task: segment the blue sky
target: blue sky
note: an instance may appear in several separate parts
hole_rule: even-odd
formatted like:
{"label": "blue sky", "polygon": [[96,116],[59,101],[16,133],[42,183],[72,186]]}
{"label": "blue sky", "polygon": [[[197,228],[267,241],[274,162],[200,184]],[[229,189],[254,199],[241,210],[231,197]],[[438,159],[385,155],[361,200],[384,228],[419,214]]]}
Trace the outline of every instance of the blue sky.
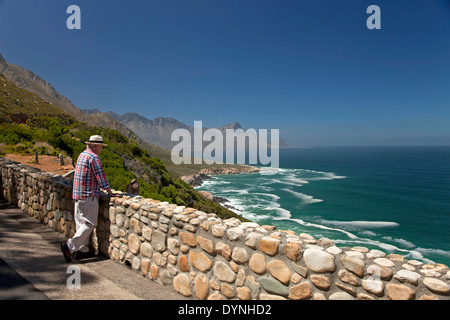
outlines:
{"label": "blue sky", "polygon": [[[236,121],[246,128],[280,129],[281,135],[292,146],[348,145],[450,145],[450,0],[342,0],[338,1],[306,0],[287,1],[245,0],[110,1],[98,0],[0,0],[0,52],[9,62],[29,69],[48,81],[79,108],[97,108],[103,111],[136,112],[150,119],[160,116],[171,117],[192,125],[195,120],[202,120],[205,127],[215,127]],[[70,30],[66,28],[67,6],[75,4],[81,8],[81,30]],[[381,30],[369,30],[365,24],[370,15],[365,12],[369,5],[378,5],[381,10]]]}

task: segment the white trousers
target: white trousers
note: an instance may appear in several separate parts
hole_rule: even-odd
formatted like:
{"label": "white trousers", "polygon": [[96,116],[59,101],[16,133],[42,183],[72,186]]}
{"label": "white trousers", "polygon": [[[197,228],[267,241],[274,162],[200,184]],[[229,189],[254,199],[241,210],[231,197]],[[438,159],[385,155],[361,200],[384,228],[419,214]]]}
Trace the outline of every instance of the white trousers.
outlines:
{"label": "white trousers", "polygon": [[90,251],[88,247],[90,236],[97,224],[99,203],[98,198],[94,197],[91,197],[86,199],[80,200],[75,200],[74,211],[74,215],[76,226],[76,232],[73,238],[68,239],[67,244],[71,252],[77,251],[86,252]]}

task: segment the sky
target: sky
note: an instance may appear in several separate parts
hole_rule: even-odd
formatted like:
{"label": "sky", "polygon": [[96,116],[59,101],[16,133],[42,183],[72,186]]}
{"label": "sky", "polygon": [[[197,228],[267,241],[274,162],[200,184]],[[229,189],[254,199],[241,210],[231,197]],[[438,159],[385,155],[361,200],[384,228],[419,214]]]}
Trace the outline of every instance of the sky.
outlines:
{"label": "sky", "polygon": [[[237,121],[245,128],[264,129],[279,129],[282,137],[291,146],[388,145],[450,145],[450,0],[276,0],[164,0],[159,1],[71,0],[0,0],[0,53],[9,62],[27,68],[46,80],[81,109],[95,108],[118,113],[135,112],[149,119],[171,117],[192,126],[195,120],[203,121],[203,127],[217,127]],[[68,30],[66,22],[70,15],[66,12],[69,5],[78,5],[81,10],[81,29]],[[366,23],[372,14],[366,12],[370,4],[380,7],[380,29],[369,29]]]}

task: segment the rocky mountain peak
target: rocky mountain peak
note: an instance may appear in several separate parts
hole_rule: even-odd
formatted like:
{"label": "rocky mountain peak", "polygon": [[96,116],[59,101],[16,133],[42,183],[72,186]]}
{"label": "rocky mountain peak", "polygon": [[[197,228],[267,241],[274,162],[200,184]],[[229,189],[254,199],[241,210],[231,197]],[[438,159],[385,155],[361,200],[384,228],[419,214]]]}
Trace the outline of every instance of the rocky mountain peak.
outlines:
{"label": "rocky mountain peak", "polygon": [[239,122],[233,122],[233,123],[227,125],[223,125],[225,126],[221,127],[221,129],[234,129],[234,130],[238,129],[242,129],[242,127]]}

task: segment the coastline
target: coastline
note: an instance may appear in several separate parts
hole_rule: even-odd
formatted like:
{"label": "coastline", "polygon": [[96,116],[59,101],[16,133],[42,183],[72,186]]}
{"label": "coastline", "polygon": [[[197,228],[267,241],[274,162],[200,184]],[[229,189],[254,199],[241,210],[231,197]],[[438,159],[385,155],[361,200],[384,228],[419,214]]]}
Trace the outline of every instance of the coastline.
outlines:
{"label": "coastline", "polygon": [[210,168],[204,168],[199,171],[195,174],[181,176],[180,179],[194,187],[198,187],[202,185],[205,180],[211,179],[211,175],[221,175],[234,174],[249,173],[253,173],[260,172],[261,169],[247,165],[240,165],[240,168],[231,167],[233,168],[218,168],[214,167]]}
{"label": "coastline", "polygon": [[[195,209],[132,195],[126,195],[113,199],[105,196],[98,211],[110,214],[99,214],[100,224],[93,245],[98,252],[127,267],[135,265],[141,268],[130,268],[150,279],[168,285],[173,285],[174,290],[187,297],[203,300],[223,299],[258,300],[270,299],[312,300],[448,300],[450,292],[448,266],[441,263],[425,263],[415,260],[408,260],[403,256],[361,246],[340,247],[330,238],[314,236],[308,233],[300,234],[268,224],[241,221],[235,218],[224,219]],[[67,218],[73,214],[69,207],[60,207],[67,191],[70,195],[71,186],[50,173],[37,174],[21,166],[16,167],[2,164],[3,194],[8,202],[16,204],[22,211],[61,233],[72,232],[73,226],[63,217],[58,217],[50,211],[45,216],[44,211],[48,204],[56,203],[58,212],[63,208]],[[142,217],[146,214],[149,219],[163,221],[163,217],[170,221],[152,226],[152,237],[148,238],[149,229],[144,232],[142,238],[138,237],[135,225],[121,223],[126,211],[134,212],[133,219],[147,224]],[[152,250],[170,258],[171,263],[151,268],[146,249]],[[57,196],[43,200],[47,205],[40,206],[40,198],[36,196],[49,189]],[[120,249],[128,254],[121,255],[118,248],[113,245],[127,232],[128,239]],[[18,190],[33,190],[23,186],[28,184],[40,187],[31,194],[23,194]],[[215,281],[227,282],[227,288],[214,285]],[[175,251],[177,242],[184,250]],[[36,199],[29,205],[27,199]],[[251,259],[247,254],[253,249]],[[246,279],[247,270],[252,274]],[[221,291],[212,289],[213,285]]]}
{"label": "coastline", "polygon": [[[195,188],[201,186],[205,180],[212,179],[211,175],[226,175],[231,174],[254,173],[259,172],[262,170],[259,168],[247,165],[240,165],[240,168],[214,168],[216,167],[209,168],[205,168],[201,169],[198,173],[190,175],[181,176],[180,179],[187,183]],[[206,191],[197,191],[201,194],[206,198],[211,200],[217,203],[226,208],[235,212],[242,212],[242,210],[236,208],[226,203],[232,203],[228,199],[218,196],[214,195],[210,192]]]}
{"label": "coastline", "polygon": [[[354,213],[359,211],[351,210],[347,215],[343,215],[341,210],[338,215],[333,215],[340,207],[330,209],[337,196],[348,190],[357,192],[358,183],[369,176],[370,172],[360,176],[356,174],[358,170],[343,170],[347,167],[332,167],[325,171],[306,169],[296,169],[294,164],[290,168],[280,169],[277,176],[273,180],[275,190],[268,189],[264,175],[245,175],[233,177],[225,177],[222,172],[215,170],[208,171],[202,170],[201,173],[213,172],[212,177],[204,177],[197,186],[204,195],[215,199],[222,206],[229,205],[231,210],[241,215],[245,213],[245,218],[255,222],[261,221],[265,224],[269,224],[268,220],[277,220],[275,225],[281,229],[287,229],[294,228],[295,232],[302,232],[320,235],[332,239],[344,247],[348,246],[363,245],[372,249],[385,250],[391,253],[400,254],[409,259],[415,259],[428,263],[438,261],[448,265],[450,251],[446,251],[445,246],[430,241],[419,241],[418,232],[412,232],[407,224],[409,219],[400,214],[392,217],[371,215],[364,205],[376,205],[372,207],[378,210],[377,203],[373,199],[358,201],[341,197],[338,204],[348,206],[352,208],[357,207],[369,213],[363,217]],[[334,212],[328,216],[320,218],[312,216],[319,206],[325,212]],[[378,190],[390,190],[389,186],[381,185],[381,177],[373,186]],[[322,151],[319,156],[311,159],[317,160],[317,166],[321,165],[325,155]],[[317,191],[319,189],[328,191],[325,196]],[[230,201],[220,203],[221,196]],[[390,199],[396,196],[395,192],[392,196],[385,196]],[[425,182],[434,177],[426,177]],[[223,179],[225,184],[218,183]],[[323,183],[324,189],[319,185]],[[217,180],[207,181],[212,178]],[[264,167],[258,170],[263,171]]]}

